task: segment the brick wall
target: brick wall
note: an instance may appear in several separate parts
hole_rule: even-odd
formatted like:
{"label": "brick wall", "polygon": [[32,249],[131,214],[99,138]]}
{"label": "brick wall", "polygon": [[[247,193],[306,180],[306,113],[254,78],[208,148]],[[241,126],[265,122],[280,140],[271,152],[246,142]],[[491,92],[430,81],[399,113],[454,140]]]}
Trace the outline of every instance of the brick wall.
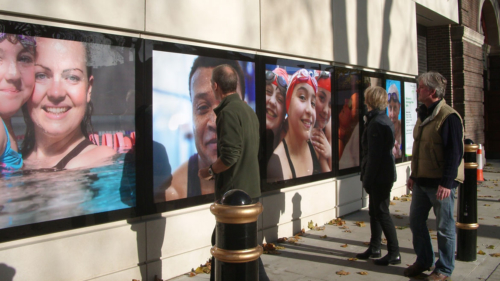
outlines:
{"label": "brick wall", "polygon": [[446,26],[427,27],[427,69],[430,71],[436,71],[442,74],[448,81],[445,98],[448,104],[453,106],[452,99],[453,101],[453,94],[452,87],[453,83],[452,70],[451,47],[450,25],[444,25]]}
{"label": "brick wall", "polygon": [[461,24],[470,28],[478,32],[479,32],[478,20],[479,14],[480,16],[479,10],[480,0],[459,0],[460,10],[460,24]]}

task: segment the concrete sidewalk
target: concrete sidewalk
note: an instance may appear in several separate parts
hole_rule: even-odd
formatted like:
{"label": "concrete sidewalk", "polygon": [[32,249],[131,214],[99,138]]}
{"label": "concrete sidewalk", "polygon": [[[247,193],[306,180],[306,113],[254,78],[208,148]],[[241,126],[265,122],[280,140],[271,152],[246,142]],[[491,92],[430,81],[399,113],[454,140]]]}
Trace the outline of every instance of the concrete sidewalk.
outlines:
{"label": "concrete sidewalk", "polygon": [[[264,254],[262,258],[268,275],[271,281],[318,280],[417,280],[425,278],[424,274],[413,279],[402,276],[404,269],[415,261],[416,257],[412,245],[412,234],[409,228],[409,210],[411,202],[399,199],[391,201],[395,204],[389,207],[396,226],[402,259],[402,264],[394,266],[375,266],[371,260],[348,260],[358,253],[364,252],[367,247],[364,243],[368,242],[370,238],[369,215],[366,209],[354,213],[343,217],[347,229],[334,225],[325,225],[324,230],[309,230],[294,244],[287,242],[276,245],[285,247],[274,255]],[[486,254],[477,256],[477,260],[473,262],[456,261],[455,268],[452,277],[453,281],[466,280],[500,280],[500,257],[489,256],[494,253],[500,253],[500,188],[499,184],[500,174],[500,161],[488,160],[489,165],[484,168],[485,182],[478,185],[478,221],[479,225],[477,243],[478,249]],[[176,281],[193,280],[209,280],[209,274],[200,274],[194,277],[182,276],[172,279]],[[436,237],[435,217],[432,212],[429,216],[428,226],[431,230],[431,237]],[[433,248],[437,251],[437,240],[433,238]],[[348,275],[336,275],[338,271],[348,272]],[[364,228],[355,224],[361,221],[365,223]],[[321,226],[327,222],[312,222]],[[382,255],[387,253],[384,245]],[[455,207],[459,205],[456,199]],[[360,275],[363,271],[367,275]]]}

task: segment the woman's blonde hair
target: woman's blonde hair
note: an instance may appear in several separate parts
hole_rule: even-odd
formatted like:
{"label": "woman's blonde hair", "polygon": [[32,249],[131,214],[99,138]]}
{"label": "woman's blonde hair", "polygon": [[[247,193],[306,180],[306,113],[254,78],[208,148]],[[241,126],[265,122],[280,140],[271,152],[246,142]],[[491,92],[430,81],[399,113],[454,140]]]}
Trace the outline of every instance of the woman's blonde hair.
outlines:
{"label": "woman's blonde hair", "polygon": [[365,90],[364,95],[365,99],[365,103],[373,109],[384,110],[387,108],[388,104],[388,95],[386,91],[386,90],[379,86],[370,86]]}

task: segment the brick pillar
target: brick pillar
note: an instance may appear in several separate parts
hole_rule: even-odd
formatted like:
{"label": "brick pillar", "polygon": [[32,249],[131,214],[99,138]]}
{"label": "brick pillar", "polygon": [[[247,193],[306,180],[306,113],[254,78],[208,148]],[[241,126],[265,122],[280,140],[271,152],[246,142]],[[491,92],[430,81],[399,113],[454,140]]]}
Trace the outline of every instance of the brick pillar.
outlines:
{"label": "brick pillar", "polygon": [[484,36],[477,32],[465,26],[458,26],[451,26],[452,57],[453,81],[452,85],[453,89],[453,96],[452,98],[453,106],[461,115],[464,121],[465,131],[465,137],[471,139],[476,143],[484,144],[485,140],[484,135],[484,128],[483,81],[483,52],[482,47],[484,40]]}
{"label": "brick pillar", "polygon": [[427,71],[436,71],[442,74],[448,81],[445,97],[446,100],[449,105],[453,106],[453,98],[452,84],[453,80],[452,73],[451,44],[450,26],[448,25],[441,26],[427,27],[427,38],[426,42],[427,46]]}

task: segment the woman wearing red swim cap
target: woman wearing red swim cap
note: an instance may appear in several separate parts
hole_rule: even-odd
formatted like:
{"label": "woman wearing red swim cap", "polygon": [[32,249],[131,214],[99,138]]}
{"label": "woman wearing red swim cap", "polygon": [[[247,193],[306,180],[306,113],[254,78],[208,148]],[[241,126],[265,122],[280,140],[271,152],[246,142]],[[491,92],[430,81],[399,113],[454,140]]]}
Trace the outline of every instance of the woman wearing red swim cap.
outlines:
{"label": "woman wearing red swim cap", "polygon": [[285,117],[286,111],[285,107],[286,95],[288,84],[288,75],[285,69],[278,67],[272,71],[266,70],[266,126],[267,148],[272,153],[282,139],[281,135],[281,131]]}
{"label": "woman wearing red swim cap", "polygon": [[331,135],[331,128],[327,128],[327,126],[331,126],[331,76],[330,72],[324,71],[315,71],[315,78],[318,84],[318,91],[316,97],[316,122],[312,132],[311,140],[322,167],[322,171],[326,170],[331,171],[332,167],[332,159],[331,138],[327,138]]}
{"label": "woman wearing red swim cap", "polygon": [[316,120],[316,95],[318,88],[316,80],[311,76],[306,69],[300,69],[292,76],[291,81],[287,89],[286,102],[288,129],[282,141],[275,150],[269,161],[267,171],[268,177],[268,181],[276,181],[285,180],[302,177],[322,172],[318,158],[310,141],[311,135],[311,131],[315,124]]}

